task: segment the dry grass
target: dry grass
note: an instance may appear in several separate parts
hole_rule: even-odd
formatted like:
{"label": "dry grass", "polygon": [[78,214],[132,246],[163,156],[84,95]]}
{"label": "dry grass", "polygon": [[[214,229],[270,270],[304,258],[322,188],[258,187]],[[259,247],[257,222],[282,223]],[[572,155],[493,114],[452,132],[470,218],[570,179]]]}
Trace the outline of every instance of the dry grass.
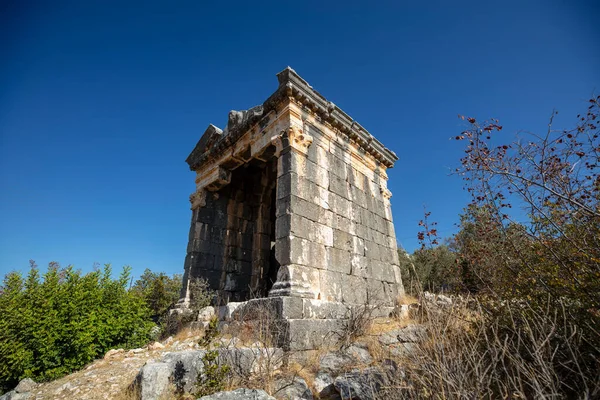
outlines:
{"label": "dry grass", "polygon": [[403,328],[409,325],[417,323],[417,321],[410,319],[383,318],[375,318],[371,323],[367,331],[365,336],[376,336],[395,330]]}
{"label": "dry grass", "polygon": [[201,337],[204,333],[204,329],[193,329],[190,327],[187,327],[183,328],[179,331],[173,336],[172,335],[173,341],[177,341],[181,342],[191,338],[200,336]]}
{"label": "dry grass", "polygon": [[[442,398],[446,399],[487,398],[599,398],[600,392],[599,364],[585,364],[584,360],[590,356],[581,351],[587,349],[598,353],[598,349],[592,350],[582,340],[581,331],[568,316],[568,310],[557,308],[535,309],[524,303],[508,307],[506,312],[492,318],[480,308],[466,307],[466,302],[442,309],[425,307],[423,323],[427,326],[426,340],[416,346],[415,350],[398,360],[406,375],[405,379],[391,377],[393,390],[381,394],[380,398],[390,400],[416,398]],[[405,387],[401,392],[397,387]]]}
{"label": "dry grass", "polygon": [[404,305],[418,304],[419,300],[415,297],[405,293],[406,294],[398,296],[397,300],[397,304],[400,305],[406,304]]}

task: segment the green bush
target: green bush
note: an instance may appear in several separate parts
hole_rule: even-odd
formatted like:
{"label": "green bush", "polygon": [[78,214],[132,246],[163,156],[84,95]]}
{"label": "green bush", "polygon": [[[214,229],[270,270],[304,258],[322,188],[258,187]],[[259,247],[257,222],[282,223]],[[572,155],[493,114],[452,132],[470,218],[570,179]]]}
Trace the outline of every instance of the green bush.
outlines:
{"label": "green bush", "polygon": [[[171,308],[176,302],[172,302],[170,306],[166,308],[162,314],[158,316],[157,320],[160,327],[160,338],[165,338],[169,336],[174,335],[192,322],[197,320],[198,314],[201,309],[210,305],[213,300],[215,295],[214,291],[210,289],[208,281],[202,278],[196,278],[191,280],[189,285],[190,295],[190,301],[186,308],[177,310]],[[148,301],[147,296],[145,301]]]}
{"label": "green bush", "polygon": [[212,347],[212,344],[219,334],[218,325],[218,319],[213,317],[205,331],[203,338],[200,338],[199,345],[206,348],[206,352],[202,358],[203,370],[197,375],[197,389],[195,396],[200,397],[214,394],[225,389],[226,379],[230,371],[229,365],[220,363],[218,358],[219,352],[217,349]]}
{"label": "green bush", "polygon": [[182,285],[182,274],[175,274],[171,277],[163,273],[155,273],[148,269],[146,269],[139,279],[135,283],[132,290],[143,298],[146,304],[151,311],[153,320],[157,323],[179,299]]}
{"label": "green bush", "polygon": [[111,279],[111,267],[107,264],[102,271],[98,270],[83,275],[71,267],[62,268],[56,263],[50,263],[47,271],[42,277],[36,265],[32,261],[30,271],[26,279],[18,272],[8,273],[0,287],[0,391],[5,391],[15,386],[21,378],[29,377],[37,381],[52,380],[79,369],[112,348],[132,348],[147,344],[153,324],[149,318],[150,313],[143,300],[126,288],[130,278],[130,268],[125,266],[118,279]]}
{"label": "green bush", "polygon": [[459,291],[463,289],[463,285],[457,260],[457,256],[447,245],[442,245],[435,247],[418,249],[410,256],[401,249],[399,251],[400,271],[401,269],[402,279],[406,292],[412,295],[417,295],[423,291],[441,292],[442,291]]}

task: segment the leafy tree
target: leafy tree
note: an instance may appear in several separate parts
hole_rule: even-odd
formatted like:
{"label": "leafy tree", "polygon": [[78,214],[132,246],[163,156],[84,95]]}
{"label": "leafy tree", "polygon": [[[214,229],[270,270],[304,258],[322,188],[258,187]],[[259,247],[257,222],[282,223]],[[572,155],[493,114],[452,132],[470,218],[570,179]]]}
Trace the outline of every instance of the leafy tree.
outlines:
{"label": "leafy tree", "polygon": [[451,291],[458,291],[462,289],[462,282],[460,274],[460,269],[457,263],[457,256],[448,245],[444,244],[433,247],[425,247],[418,249],[410,256],[402,250],[399,250],[400,267],[402,275],[403,283],[407,292],[414,295],[418,295],[423,290],[432,292]]}
{"label": "leafy tree", "polygon": [[111,265],[106,265],[102,271],[98,270],[83,275],[71,267],[62,268],[56,263],[50,263],[46,272],[42,277],[37,266],[31,261],[31,268],[26,278],[15,272],[8,274],[0,287],[0,391],[10,389],[22,378],[29,377],[37,381],[52,380],[78,369],[105,353],[108,349],[121,347],[128,348],[137,347],[147,343],[153,323],[149,320],[149,311],[140,297],[127,290],[131,268],[125,266],[118,279],[111,279]]}
{"label": "leafy tree", "polygon": [[[575,350],[568,341],[572,333],[558,329],[546,340],[557,350],[552,360],[556,373],[564,384],[565,393],[573,397],[577,392],[573,389],[589,385],[582,376],[599,377],[600,338],[600,131],[598,126],[600,97],[590,99],[586,113],[577,116],[575,128],[567,130],[553,130],[554,111],[547,129],[543,134],[521,133],[512,141],[504,142],[500,134],[502,127],[497,120],[479,122],[473,118],[462,117],[470,125],[455,139],[465,144],[464,155],[456,171],[464,180],[466,189],[471,195],[471,201],[461,221],[461,229],[455,238],[455,246],[460,255],[463,277],[468,279],[472,288],[485,291],[488,296],[487,311],[496,324],[500,320],[500,334],[509,335],[514,326],[526,326],[527,319],[540,315],[565,315],[576,327],[582,339]],[[580,354],[576,359],[568,354]],[[532,310],[528,316],[524,309]],[[575,367],[579,374],[572,374]]]}
{"label": "leafy tree", "polygon": [[182,283],[182,275],[176,273],[171,277],[163,273],[155,273],[147,268],[135,283],[132,289],[136,293],[142,297],[151,311],[153,320],[158,321],[179,299]]}

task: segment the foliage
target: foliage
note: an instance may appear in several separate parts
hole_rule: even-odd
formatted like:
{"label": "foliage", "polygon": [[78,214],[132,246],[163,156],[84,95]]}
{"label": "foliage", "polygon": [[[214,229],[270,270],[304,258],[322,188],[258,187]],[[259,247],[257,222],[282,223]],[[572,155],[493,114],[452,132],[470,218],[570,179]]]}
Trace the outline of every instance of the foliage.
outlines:
{"label": "foliage", "polygon": [[190,297],[190,302],[186,308],[174,311],[170,305],[159,317],[159,322],[161,329],[161,337],[166,337],[175,334],[180,331],[183,327],[196,320],[201,309],[210,305],[214,298],[214,291],[210,289],[208,281],[202,278],[195,278],[189,283]]}
{"label": "foliage", "polygon": [[[504,145],[497,136],[502,128],[497,120],[479,123],[473,118],[466,118],[470,127],[455,138],[465,143],[465,154],[456,172],[463,177],[466,189],[471,195],[471,201],[461,220],[461,229],[453,241],[459,256],[463,279],[472,291],[483,293],[482,305],[495,332],[487,331],[488,335],[499,335],[501,340],[512,340],[517,329],[523,329],[540,315],[546,315],[545,323],[554,330],[547,333],[548,345],[556,345],[546,366],[561,384],[557,390],[563,394],[575,395],[575,387],[585,388],[587,383],[581,376],[600,376],[600,278],[600,131],[597,125],[600,111],[600,97],[590,99],[586,114],[578,115],[575,129],[555,131],[552,127],[556,113],[552,114],[547,131],[541,135],[526,132]],[[519,346],[509,349],[528,362],[528,368],[536,368],[534,354],[529,353],[534,343],[528,342],[527,332],[518,335]],[[569,324],[552,323],[552,315],[569,320]]]}
{"label": "foliage", "polygon": [[[455,315],[455,310],[425,310],[430,340],[409,357],[413,360],[407,364],[407,380],[401,384],[414,388],[413,397],[468,398],[596,398],[600,396],[600,223],[600,131],[597,125],[600,112],[600,96],[590,100],[586,114],[578,116],[575,128],[568,130],[553,130],[554,112],[545,134],[521,133],[513,140],[503,143],[502,127],[496,119],[479,123],[473,118],[463,118],[470,126],[455,139],[465,144],[464,155],[456,171],[463,179],[472,200],[461,217],[460,231],[447,241],[448,249],[438,246],[436,224],[428,221],[429,213],[425,214],[418,237],[423,245],[410,259],[415,281],[438,284],[455,278],[458,286],[478,295],[473,309]],[[454,252],[458,264],[438,264],[443,271],[442,278],[429,267],[436,253]],[[417,291],[426,286],[418,284]]]}
{"label": "foliage", "polygon": [[462,283],[459,274],[459,268],[457,264],[457,256],[446,244],[431,248],[424,248],[418,249],[410,256],[408,260],[403,260],[401,270],[403,274],[403,281],[406,285],[405,289],[411,294],[415,295],[424,290],[433,292],[448,291],[453,291],[461,288]]}
{"label": "foliage", "polygon": [[219,334],[218,327],[218,319],[214,316],[210,321],[204,332],[203,336],[198,342],[201,347],[209,347],[213,341]]}
{"label": "foliage", "polygon": [[182,283],[182,276],[179,274],[175,274],[171,277],[163,273],[155,273],[147,268],[135,283],[132,290],[143,298],[151,312],[153,320],[157,321],[161,317],[179,300]]}
{"label": "foliage", "polygon": [[[560,307],[554,307],[549,304],[541,308],[523,301],[518,307],[495,304],[503,309],[503,318],[486,313],[489,304],[479,303],[476,299],[463,302],[457,301],[452,307],[441,310],[425,305],[423,311],[426,337],[401,359],[404,375],[392,377],[391,390],[384,397],[389,399],[434,398],[452,399],[475,398],[596,398],[600,395],[600,376],[584,362],[587,358],[582,343],[585,339],[576,322],[571,319],[569,304],[559,302]],[[401,392],[397,387],[410,388]]]}
{"label": "foliage", "polygon": [[[503,129],[496,120],[479,123],[473,118],[466,118],[470,127],[455,139],[466,142],[465,154],[457,171],[464,179],[466,189],[473,197],[462,226],[464,231],[474,230],[479,234],[463,240],[463,259],[487,278],[486,286],[500,295],[521,298],[536,298],[543,302],[547,296],[570,299],[589,312],[591,318],[600,312],[600,130],[597,125],[600,111],[600,96],[590,100],[586,114],[577,116],[576,127],[570,130],[552,130],[553,120],[557,113],[553,113],[547,131],[543,134],[522,134],[507,144],[495,143],[494,135]],[[525,223],[517,223],[510,211],[520,206],[527,215]],[[503,254],[502,260],[493,260],[493,255]],[[493,267],[499,272],[493,273],[490,263],[502,263]],[[488,259],[488,266],[482,258],[482,251]]]}
{"label": "foliage", "polygon": [[201,278],[196,278],[191,280],[189,284],[190,296],[190,301],[189,308],[196,313],[205,307],[209,306],[214,301],[215,293],[210,287],[208,280]]}
{"label": "foliage", "polygon": [[218,319],[214,316],[210,321],[202,339],[199,342],[200,345],[208,349],[202,358],[203,370],[198,374],[197,381],[197,391],[194,396],[200,397],[210,395],[225,389],[226,380],[231,368],[227,365],[221,365],[218,360],[219,352],[217,349],[211,348],[212,343],[219,333],[218,328]]}
{"label": "foliage", "polygon": [[107,263],[103,270],[96,270],[84,275],[70,267],[62,268],[56,263],[51,263],[43,277],[33,261],[28,276],[24,278],[14,271],[6,276],[0,289],[0,390],[6,390],[15,386],[21,378],[29,377],[37,381],[53,380],[82,367],[112,348],[130,348],[144,345],[148,340],[153,323],[148,318],[149,311],[142,300],[127,289],[131,269],[125,266],[118,279],[111,279],[112,268]]}

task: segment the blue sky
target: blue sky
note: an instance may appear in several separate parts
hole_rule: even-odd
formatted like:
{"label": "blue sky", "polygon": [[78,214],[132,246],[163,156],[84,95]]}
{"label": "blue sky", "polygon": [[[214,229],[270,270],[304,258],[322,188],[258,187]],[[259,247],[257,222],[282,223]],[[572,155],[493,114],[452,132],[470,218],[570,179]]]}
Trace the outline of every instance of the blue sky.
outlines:
{"label": "blue sky", "polygon": [[285,2],[254,2],[146,1],[142,2],[80,1],[2,2],[0,10],[0,274],[26,269],[30,258],[42,265],[54,260],[90,271],[94,262],[132,266],[137,276],[144,268],[171,273],[182,273],[190,219],[188,196],[194,189],[194,176],[183,162],[209,123],[224,126],[229,109],[245,109],[263,102],[277,87],[275,74],[289,65],[321,93],[339,106],[401,157],[389,174],[397,238],[407,250],[417,248],[416,232],[426,204],[442,235],[451,235],[467,197],[458,178],[448,175],[461,156],[460,144],[448,140],[464,127],[457,114],[500,119],[506,135],[520,130],[543,131],[553,108],[560,112],[556,125],[570,127],[590,96],[600,91],[600,4],[594,1],[418,2]]}

